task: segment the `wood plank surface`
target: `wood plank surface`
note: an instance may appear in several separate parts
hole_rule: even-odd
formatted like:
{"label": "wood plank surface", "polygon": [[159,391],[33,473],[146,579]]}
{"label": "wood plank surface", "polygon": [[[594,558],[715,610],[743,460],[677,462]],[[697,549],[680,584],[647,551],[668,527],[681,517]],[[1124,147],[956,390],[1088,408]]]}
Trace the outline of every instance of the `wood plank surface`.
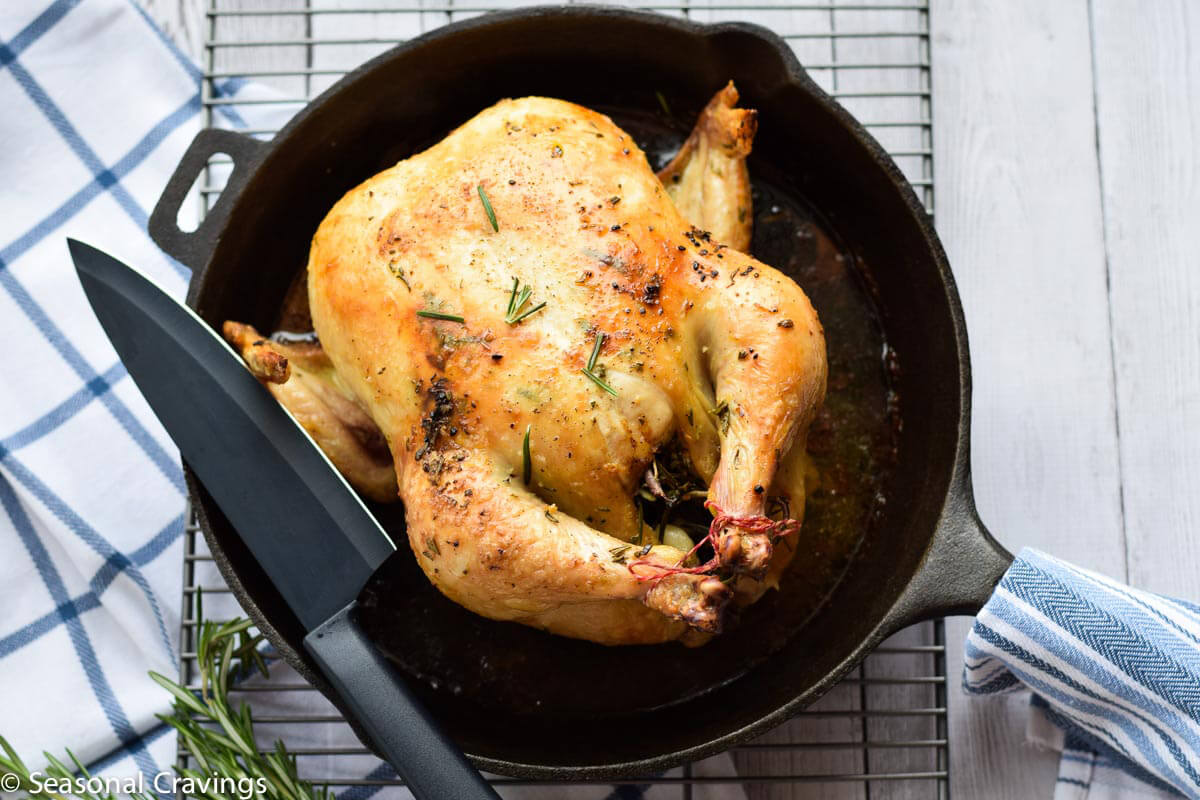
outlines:
{"label": "wood plank surface", "polygon": [[1129,581],[1138,587],[1195,600],[1200,598],[1200,378],[1200,114],[1200,7],[1186,0],[1146,3],[1129,0],[1094,0],[1093,16],[1100,165],[1106,226],[1124,502],[1129,555]]}
{"label": "wood plank surface", "polygon": [[[1122,579],[1126,575],[1103,235],[1095,131],[1088,7],[1083,0],[1046,3],[1036,0],[985,3],[936,0],[931,9],[937,222],[959,284],[968,321],[974,377],[973,465],[979,510],[985,522],[1008,548],[1031,545]],[[957,688],[963,640],[970,620],[950,620],[947,636],[951,688],[952,796],[971,798],[1050,797],[1058,760],[1023,743],[1027,704],[1022,700],[967,701]]]}

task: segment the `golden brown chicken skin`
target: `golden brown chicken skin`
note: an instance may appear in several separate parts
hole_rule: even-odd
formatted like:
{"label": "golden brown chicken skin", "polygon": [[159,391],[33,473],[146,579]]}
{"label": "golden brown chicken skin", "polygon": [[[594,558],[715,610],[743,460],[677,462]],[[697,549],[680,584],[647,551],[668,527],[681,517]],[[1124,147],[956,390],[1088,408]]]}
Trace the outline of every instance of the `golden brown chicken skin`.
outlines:
{"label": "golden brown chicken skin", "polygon": [[[809,300],[789,278],[685,222],[631,138],[600,113],[556,99],[526,98],[497,103],[457,129],[442,142],[361,184],[334,206],[314,237],[308,266],[309,300],[316,331],[340,379],[379,426],[392,453],[412,547],[427,576],[445,595],[478,613],[606,643],[656,642],[679,638],[689,629],[716,631],[732,591],[715,575],[672,571],[685,553],[655,542],[650,528],[641,529],[632,497],[654,453],[678,435],[709,490],[710,507],[728,523],[716,533],[722,570],[755,582],[772,564],[771,534],[737,522],[760,517],[782,459],[798,460],[808,425],[824,394],[826,369],[823,331]],[[508,314],[515,282],[529,296],[516,315]],[[528,430],[530,472],[526,482],[523,440]],[[510,320],[544,302],[544,306],[513,325]]]}

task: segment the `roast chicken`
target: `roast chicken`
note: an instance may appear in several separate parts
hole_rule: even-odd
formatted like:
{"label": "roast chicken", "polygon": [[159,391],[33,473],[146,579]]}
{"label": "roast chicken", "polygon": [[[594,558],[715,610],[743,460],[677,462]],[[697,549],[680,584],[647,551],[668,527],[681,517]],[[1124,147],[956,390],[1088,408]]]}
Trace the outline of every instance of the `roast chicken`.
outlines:
{"label": "roast chicken", "polygon": [[[810,473],[805,453],[806,431],[825,394],[826,366],[823,330],[810,301],[792,280],[749,255],[751,200],[745,162],[754,132],[754,112],[738,108],[732,84],[714,96],[679,155],[657,176],[633,139],[603,114],[562,100],[536,97],[500,101],[431,146],[350,190],[329,212],[313,238],[307,270],[307,297],[318,342],[268,339],[236,321],[225,324],[226,336],[358,489],[375,500],[403,500],[410,546],[426,575],[447,597],[479,614],[606,644],[700,642],[720,630],[730,606],[753,601],[774,584],[793,553]],[[689,537],[674,526],[647,522],[640,498],[664,496],[658,463],[670,454],[695,481],[712,522],[706,534]]]}

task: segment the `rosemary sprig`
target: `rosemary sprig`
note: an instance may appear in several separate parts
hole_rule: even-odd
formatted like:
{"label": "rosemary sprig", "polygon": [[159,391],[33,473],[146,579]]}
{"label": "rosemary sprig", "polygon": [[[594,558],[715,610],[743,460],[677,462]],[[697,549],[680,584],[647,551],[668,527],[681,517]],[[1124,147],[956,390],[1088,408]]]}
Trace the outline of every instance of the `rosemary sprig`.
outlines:
{"label": "rosemary sprig", "polygon": [[[175,767],[179,782],[176,787],[186,789],[185,794],[198,800],[229,800],[231,785],[241,791],[253,787],[256,797],[266,800],[335,800],[329,789],[315,787],[298,777],[295,758],[280,741],[271,752],[259,753],[250,708],[243,703],[233,708],[228,697],[234,681],[257,670],[266,675],[266,664],[258,648],[264,637],[251,633],[251,620],[240,619],[219,623],[202,619],[201,596],[197,598],[197,617],[201,619],[197,647],[200,691],[193,691],[153,671],[149,677],[173,696],[174,712],[158,718],[178,731],[182,744],[195,763],[195,767]],[[113,795],[88,793],[77,783],[72,783],[69,796],[37,791],[33,775],[6,740],[0,737],[0,775],[15,774],[22,790],[38,800],[66,800],[67,796],[87,800],[114,800]],[[48,768],[42,773],[46,778],[74,780],[91,777],[84,766],[67,750],[75,770],[47,753]],[[154,793],[133,794],[134,800],[160,800]]]}
{"label": "rosemary sprig", "polygon": [[515,325],[539,311],[547,305],[545,301],[527,310],[521,311],[531,297],[532,289],[528,284],[521,288],[519,279],[515,277],[505,317],[505,322],[510,325]]}
{"label": "rosemary sprig", "polygon": [[[219,623],[203,619],[201,603],[198,597],[197,616],[201,620],[197,648],[197,659],[201,689],[198,695],[162,675],[151,672],[149,676],[176,698],[173,715],[159,715],[162,720],[176,729],[199,768],[179,768],[180,775],[200,780],[207,774],[215,774],[237,780],[258,781],[258,786],[266,788],[265,796],[282,800],[333,800],[329,789],[318,789],[298,777],[295,758],[280,741],[270,753],[260,753],[256,745],[250,706],[241,703],[236,709],[230,703],[228,693],[234,680],[248,676],[256,670],[266,676],[267,666],[258,648],[264,638],[260,633],[251,633],[251,620],[243,619]],[[205,800],[221,800],[222,795],[214,791],[208,794],[201,792],[194,795]]]}
{"label": "rosemary sprig", "polygon": [[499,233],[499,228],[496,216],[488,196],[482,184],[477,184],[477,191],[489,221],[494,231]]}
{"label": "rosemary sprig", "polygon": [[417,316],[431,319],[447,321],[465,324],[465,320],[463,316],[430,310],[422,309],[416,312]]}
{"label": "rosemary sprig", "polygon": [[522,448],[523,470],[523,482],[528,486],[532,477],[532,465],[530,447],[530,442],[531,424],[528,425],[524,434]]}
{"label": "rosemary sprig", "polygon": [[607,337],[603,332],[597,332],[594,345],[586,366],[581,371],[584,375],[590,379],[600,388],[609,394],[614,397],[619,397],[618,393],[600,377],[594,371],[599,354]]}

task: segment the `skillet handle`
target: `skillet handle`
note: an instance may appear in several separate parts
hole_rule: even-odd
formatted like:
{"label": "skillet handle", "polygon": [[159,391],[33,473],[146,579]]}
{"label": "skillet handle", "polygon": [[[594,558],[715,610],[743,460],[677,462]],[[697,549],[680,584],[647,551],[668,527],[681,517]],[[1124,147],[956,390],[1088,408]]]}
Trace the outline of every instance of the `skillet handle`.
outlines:
{"label": "skillet handle", "polygon": [[374,744],[405,781],[408,788],[418,800],[499,800],[499,796],[484,780],[405,685],[401,677],[368,640],[358,621],[357,603],[353,602],[306,636],[305,647],[370,736]]}
{"label": "skillet handle", "polygon": [[[194,138],[168,182],[149,218],[148,231],[152,239],[162,250],[194,271],[202,270],[212,254],[234,199],[250,173],[250,168],[267,143],[232,131],[216,129],[204,129]],[[212,156],[219,153],[229,154],[233,162],[233,169],[225,188],[195,231],[187,232],[180,229],[177,222],[178,213],[191,187]]]}
{"label": "skillet handle", "polygon": [[968,491],[947,506],[932,542],[916,574],[884,624],[890,633],[917,622],[944,616],[976,614],[989,599],[997,584],[1012,563],[1014,557],[991,536],[979,518]]}

